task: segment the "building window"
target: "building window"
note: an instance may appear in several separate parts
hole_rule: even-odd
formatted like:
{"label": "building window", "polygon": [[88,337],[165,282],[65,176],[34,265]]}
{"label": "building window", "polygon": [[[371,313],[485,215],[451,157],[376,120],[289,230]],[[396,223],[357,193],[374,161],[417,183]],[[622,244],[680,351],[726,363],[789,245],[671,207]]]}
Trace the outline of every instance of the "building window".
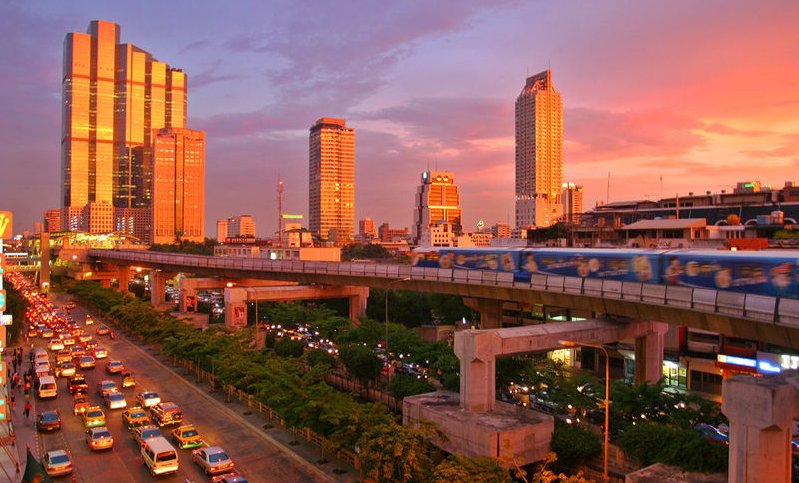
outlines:
{"label": "building window", "polygon": [[690,390],[715,395],[721,395],[723,377],[719,374],[706,373],[701,371],[691,370],[690,375],[691,375],[690,386]]}

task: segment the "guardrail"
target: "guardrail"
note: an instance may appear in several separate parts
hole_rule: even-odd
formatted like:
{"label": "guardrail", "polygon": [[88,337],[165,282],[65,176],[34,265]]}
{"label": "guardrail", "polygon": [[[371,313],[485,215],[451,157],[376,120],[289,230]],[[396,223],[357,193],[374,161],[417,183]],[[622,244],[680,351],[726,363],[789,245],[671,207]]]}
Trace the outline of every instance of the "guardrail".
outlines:
{"label": "guardrail", "polygon": [[674,286],[548,275],[532,275],[530,283],[514,280],[513,273],[478,270],[445,269],[402,265],[345,262],[295,261],[175,254],[141,251],[101,250],[94,249],[89,252],[90,256],[111,261],[183,267],[208,268],[231,270],[314,274],[372,278],[403,279],[474,285],[495,286],[578,295],[601,298],[609,298],[652,305],[661,305],[698,311],[739,317],[782,326],[799,328],[799,300],[701,288]]}

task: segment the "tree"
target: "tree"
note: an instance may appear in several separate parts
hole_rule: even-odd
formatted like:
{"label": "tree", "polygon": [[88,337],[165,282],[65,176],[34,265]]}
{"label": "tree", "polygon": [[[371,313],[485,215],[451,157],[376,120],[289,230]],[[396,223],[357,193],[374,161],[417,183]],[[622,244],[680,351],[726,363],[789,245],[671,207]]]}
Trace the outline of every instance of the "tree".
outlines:
{"label": "tree", "polygon": [[301,357],[305,350],[306,342],[299,340],[292,340],[286,337],[284,337],[275,344],[274,350],[276,355],[283,357]]}
{"label": "tree", "polygon": [[382,363],[371,348],[360,344],[351,344],[341,348],[339,358],[344,364],[351,375],[364,383],[373,380],[380,374],[382,367]]}
{"label": "tree", "polygon": [[417,378],[413,376],[405,374],[396,374],[391,380],[389,384],[389,391],[396,399],[401,400],[408,396],[432,392],[435,392],[435,387],[426,380]]}
{"label": "tree", "polygon": [[429,455],[431,448],[428,438],[444,436],[430,424],[401,425],[392,422],[372,428],[365,432],[358,444],[361,450],[360,459],[361,467],[365,478],[379,483],[384,482],[412,482],[429,481],[433,465]]}
{"label": "tree", "polygon": [[343,248],[341,255],[343,261],[348,261],[361,259],[378,260],[391,259],[392,257],[390,253],[382,246],[378,244],[369,244],[353,243]]}
{"label": "tree", "polygon": [[551,448],[557,455],[559,464],[557,466],[564,468],[573,468],[598,454],[602,451],[602,446],[597,437],[589,431],[556,419],[555,422],[555,428],[551,442]]}
{"label": "tree", "polygon": [[481,457],[471,458],[460,456],[450,456],[445,460],[438,464],[433,472],[432,479],[433,483],[470,483],[474,482],[499,483],[512,482],[508,470],[507,470],[498,465],[497,461],[488,457]]}

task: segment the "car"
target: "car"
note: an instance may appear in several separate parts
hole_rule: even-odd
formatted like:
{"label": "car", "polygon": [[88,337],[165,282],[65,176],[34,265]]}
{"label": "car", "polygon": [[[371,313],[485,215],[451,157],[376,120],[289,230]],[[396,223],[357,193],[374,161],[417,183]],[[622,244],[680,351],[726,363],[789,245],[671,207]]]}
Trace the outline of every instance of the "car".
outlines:
{"label": "car", "polygon": [[106,335],[110,334],[110,328],[106,325],[99,325],[96,329],[95,331],[97,335]]}
{"label": "car", "polygon": [[179,424],[182,422],[183,418],[182,412],[178,406],[178,405],[172,402],[161,402],[151,407],[151,414],[154,422],[157,426],[162,427],[174,424]]}
{"label": "car", "polygon": [[76,304],[73,302],[69,302],[62,307],[68,312],[76,308]]}
{"label": "car", "polygon": [[63,350],[65,347],[63,342],[61,339],[53,338],[48,343],[48,348],[53,351]]}
{"label": "car", "polygon": [[62,338],[62,342],[64,346],[71,346],[76,344],[76,339],[70,335],[68,335]]}
{"label": "car", "polygon": [[82,331],[78,336],[78,341],[81,343],[85,343],[90,340],[92,340],[92,336],[88,334],[84,331]]}
{"label": "car", "polygon": [[133,434],[136,441],[141,445],[142,445],[145,440],[152,438],[159,437],[163,436],[160,430],[157,426],[151,424],[135,427]]}
{"label": "car", "polygon": [[97,393],[104,397],[106,392],[117,391],[116,383],[111,380],[102,380],[97,383]]}
{"label": "car", "polygon": [[121,392],[115,391],[106,391],[104,394],[104,398],[106,405],[110,409],[122,409],[126,407],[127,403],[125,397]]}
{"label": "car", "polygon": [[94,358],[91,356],[85,356],[85,355],[80,357],[78,361],[79,361],[78,364],[81,369],[91,369],[95,368],[96,363]]}
{"label": "car", "polygon": [[56,369],[55,373],[57,377],[70,377],[76,374],[76,367],[74,363],[70,362],[64,362],[60,364]]}
{"label": "car", "polygon": [[124,365],[121,361],[116,360],[108,361],[105,368],[106,372],[113,374],[117,374],[122,372],[125,370]]}
{"label": "car", "polygon": [[701,423],[694,426],[693,429],[698,432],[703,436],[709,441],[721,444],[729,445],[729,436],[724,434],[715,427],[709,424]]}
{"label": "car", "polygon": [[247,479],[235,470],[230,473],[219,475],[214,476],[210,478],[210,483],[248,483]]}
{"label": "car", "polygon": [[223,449],[217,446],[212,447],[197,449],[192,452],[192,461],[196,464],[208,475],[216,475],[232,471],[235,465]]}
{"label": "car", "polygon": [[138,394],[136,398],[137,405],[142,407],[147,408],[151,407],[161,402],[161,400],[157,392],[153,391],[145,391]]}
{"label": "car", "polygon": [[38,332],[35,327],[30,327],[28,330],[28,337],[30,338],[38,336],[39,333]]}
{"label": "car", "polygon": [[57,352],[56,357],[56,363],[68,362],[72,361],[72,356],[71,351],[67,349],[63,349],[63,350]]}
{"label": "car", "polygon": [[64,450],[53,450],[46,453],[42,461],[42,463],[46,472],[49,476],[61,476],[71,474],[73,469],[71,459],[68,453]]}
{"label": "car", "polygon": [[196,448],[203,445],[203,441],[202,437],[197,429],[194,425],[189,424],[178,427],[171,432],[172,438],[176,445],[181,449]]}
{"label": "car", "polygon": [[90,325],[94,324],[94,320],[90,314],[86,314],[84,322],[85,325]]}
{"label": "car", "polygon": [[94,357],[97,359],[107,358],[108,356],[108,350],[102,347],[98,347],[94,349]]}
{"label": "car", "polygon": [[122,387],[125,388],[131,387],[135,387],[136,383],[133,373],[125,371],[121,375]]}
{"label": "car", "polygon": [[40,413],[37,419],[37,431],[42,432],[57,431],[61,429],[62,423],[59,412],[56,410],[51,410],[49,411],[44,411]]}
{"label": "car", "polygon": [[41,334],[41,336],[44,338],[53,338],[54,336],[54,332],[53,330],[49,328],[44,328]]}
{"label": "car", "polygon": [[84,375],[79,373],[75,373],[72,377],[69,378],[68,383],[69,392],[73,394],[78,393],[86,393],[88,390],[88,383],[87,383]]}
{"label": "car", "polygon": [[76,346],[72,346],[69,350],[71,355],[73,359],[78,359],[83,356],[86,355],[85,348],[81,345],[74,345]]}
{"label": "car", "polygon": [[90,337],[89,339],[82,343],[87,351],[92,351],[98,346],[98,342],[94,339]]}
{"label": "car", "polygon": [[86,440],[87,444],[92,451],[95,451],[112,448],[114,443],[113,437],[107,427],[103,426],[91,428],[86,431]]}
{"label": "car", "polygon": [[93,406],[88,408],[82,413],[83,423],[86,428],[89,428],[105,426],[106,422],[105,414],[101,408],[97,406]]}
{"label": "car", "polygon": [[150,421],[148,416],[144,409],[136,405],[135,407],[129,408],[122,412],[122,417],[123,423],[128,430],[132,430],[141,426],[149,425]]}
{"label": "car", "polygon": [[85,411],[91,407],[91,404],[88,397],[85,393],[76,393],[73,397],[73,414],[77,416],[78,415],[82,415]]}

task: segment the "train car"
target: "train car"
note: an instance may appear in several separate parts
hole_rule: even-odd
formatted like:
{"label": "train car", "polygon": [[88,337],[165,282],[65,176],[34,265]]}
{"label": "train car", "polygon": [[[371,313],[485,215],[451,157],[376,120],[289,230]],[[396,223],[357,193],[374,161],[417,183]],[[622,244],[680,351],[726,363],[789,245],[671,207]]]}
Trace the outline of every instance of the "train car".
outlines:
{"label": "train car", "polygon": [[660,283],[660,265],[659,258],[664,250],[628,249],[595,249],[554,248],[550,249],[524,249],[521,258],[520,271],[516,279],[530,280],[531,274],[558,275],[562,276],[603,279],[647,283]]}
{"label": "train car", "polygon": [[450,269],[471,269],[510,272],[517,272],[520,268],[521,253],[524,249],[518,248],[481,247],[477,248],[437,247],[428,248],[418,248],[413,251],[412,265],[417,266]]}
{"label": "train car", "polygon": [[660,283],[675,285],[750,293],[762,295],[799,298],[799,250],[750,251],[692,250],[691,249],[664,252],[661,259],[662,267],[662,279]]}

